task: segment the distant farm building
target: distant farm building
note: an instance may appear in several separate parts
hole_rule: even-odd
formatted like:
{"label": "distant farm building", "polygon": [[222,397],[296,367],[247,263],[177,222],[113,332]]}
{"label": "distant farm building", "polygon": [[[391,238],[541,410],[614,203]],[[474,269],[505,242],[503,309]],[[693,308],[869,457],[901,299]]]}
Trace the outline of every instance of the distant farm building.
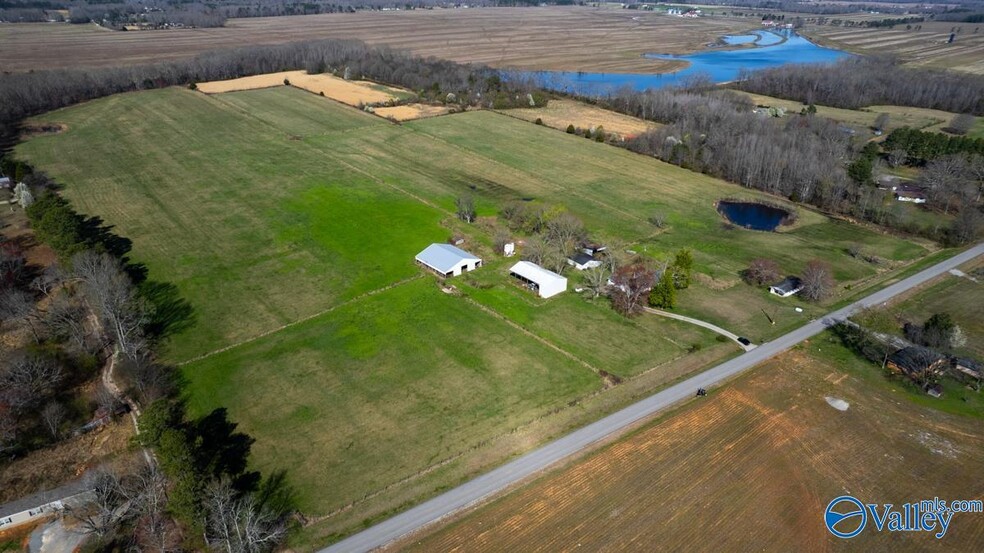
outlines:
{"label": "distant farm building", "polygon": [[520,261],[511,267],[510,271],[511,275],[521,281],[532,290],[537,292],[540,297],[544,298],[548,298],[566,291],[567,287],[567,278],[527,261]]}
{"label": "distant farm building", "polygon": [[567,259],[567,263],[580,271],[601,266],[601,261],[597,260],[593,256],[586,253],[579,253]]}
{"label": "distant farm building", "polygon": [[897,201],[923,204],[927,202],[927,197],[923,188],[911,185],[897,185],[894,191],[894,194]]}
{"label": "distant farm building", "polygon": [[789,276],[782,281],[769,287],[771,293],[784,298],[791,296],[802,290],[802,281],[797,277]]}
{"label": "distant farm building", "polygon": [[467,271],[471,271],[481,266],[482,260],[470,253],[449,244],[434,243],[427,247],[416,256],[416,262],[430,269],[442,277],[458,276]]}
{"label": "distant farm building", "polygon": [[584,253],[592,256],[596,256],[601,254],[607,250],[607,247],[603,245],[595,243],[583,243],[580,250]]}
{"label": "distant farm building", "polygon": [[946,357],[928,348],[920,346],[910,346],[897,351],[887,358],[886,367],[893,372],[915,378],[920,378],[929,374],[942,375],[948,365]]}
{"label": "distant farm building", "polygon": [[10,178],[8,177],[0,177],[0,189],[8,189],[12,187],[12,182]]}
{"label": "distant farm building", "polygon": [[972,359],[966,358],[953,358],[953,368],[957,377],[970,382],[979,390],[984,380],[984,365]]}

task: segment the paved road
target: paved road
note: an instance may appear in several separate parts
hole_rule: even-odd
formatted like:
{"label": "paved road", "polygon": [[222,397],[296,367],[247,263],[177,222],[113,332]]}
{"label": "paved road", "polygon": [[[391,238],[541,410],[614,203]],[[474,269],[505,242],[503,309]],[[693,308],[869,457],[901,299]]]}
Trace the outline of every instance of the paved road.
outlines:
{"label": "paved road", "polygon": [[830,314],[822,320],[816,320],[738,357],[716,366],[651,396],[512,461],[443,494],[322,550],[323,553],[371,551],[480,501],[574,454],[595,443],[621,431],[627,427],[693,395],[698,387],[710,388],[821,332],[828,326],[862,308],[881,304],[895,296],[966,262],[984,253],[984,242],[970,249]]}
{"label": "paved road", "polygon": [[722,328],[705,321],[661,310],[648,307],[643,307],[646,312],[661,316],[678,320],[702,327],[729,338],[742,348],[746,352],[756,348],[758,346],[754,344],[745,345],[739,342],[739,336]]}

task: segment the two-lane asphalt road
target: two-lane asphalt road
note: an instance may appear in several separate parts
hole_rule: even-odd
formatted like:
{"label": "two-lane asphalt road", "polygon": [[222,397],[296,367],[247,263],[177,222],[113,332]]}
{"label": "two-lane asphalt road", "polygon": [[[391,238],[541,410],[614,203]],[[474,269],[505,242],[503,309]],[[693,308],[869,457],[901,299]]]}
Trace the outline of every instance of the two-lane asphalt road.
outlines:
{"label": "two-lane asphalt road", "polygon": [[322,553],[371,551],[435,522],[503,490],[598,442],[619,432],[639,421],[692,396],[699,387],[708,388],[755,366],[777,354],[821,332],[828,326],[860,309],[881,304],[898,295],[954,268],[984,253],[984,242],[974,247],[827,315],[742,355],[705,371],[580,429],[402,513],[324,549]]}

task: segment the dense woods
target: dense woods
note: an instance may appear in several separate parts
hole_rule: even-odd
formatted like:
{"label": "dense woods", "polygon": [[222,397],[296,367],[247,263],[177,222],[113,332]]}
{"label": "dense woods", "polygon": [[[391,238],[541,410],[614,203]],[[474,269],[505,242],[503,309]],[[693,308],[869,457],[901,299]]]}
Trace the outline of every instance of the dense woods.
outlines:
{"label": "dense woods", "polygon": [[984,76],[924,69],[905,68],[892,60],[868,58],[850,58],[821,68],[815,65],[787,65],[777,68],[741,73],[737,87],[745,91],[815,104],[854,109],[872,105],[896,105],[929,108],[984,116]]}

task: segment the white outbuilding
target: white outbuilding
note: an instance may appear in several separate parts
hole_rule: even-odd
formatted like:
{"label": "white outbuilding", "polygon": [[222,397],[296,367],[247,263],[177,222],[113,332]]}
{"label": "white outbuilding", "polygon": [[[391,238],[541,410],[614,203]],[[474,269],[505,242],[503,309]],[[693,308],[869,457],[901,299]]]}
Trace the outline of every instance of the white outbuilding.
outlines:
{"label": "white outbuilding", "polygon": [[471,271],[481,266],[482,260],[472,254],[449,244],[435,243],[422,250],[415,258],[416,262],[444,277],[458,276],[467,271]]}
{"label": "white outbuilding", "polygon": [[544,298],[548,298],[563,292],[567,290],[567,278],[527,261],[520,261],[511,267],[510,274],[523,282],[531,289],[537,292],[540,297]]}

